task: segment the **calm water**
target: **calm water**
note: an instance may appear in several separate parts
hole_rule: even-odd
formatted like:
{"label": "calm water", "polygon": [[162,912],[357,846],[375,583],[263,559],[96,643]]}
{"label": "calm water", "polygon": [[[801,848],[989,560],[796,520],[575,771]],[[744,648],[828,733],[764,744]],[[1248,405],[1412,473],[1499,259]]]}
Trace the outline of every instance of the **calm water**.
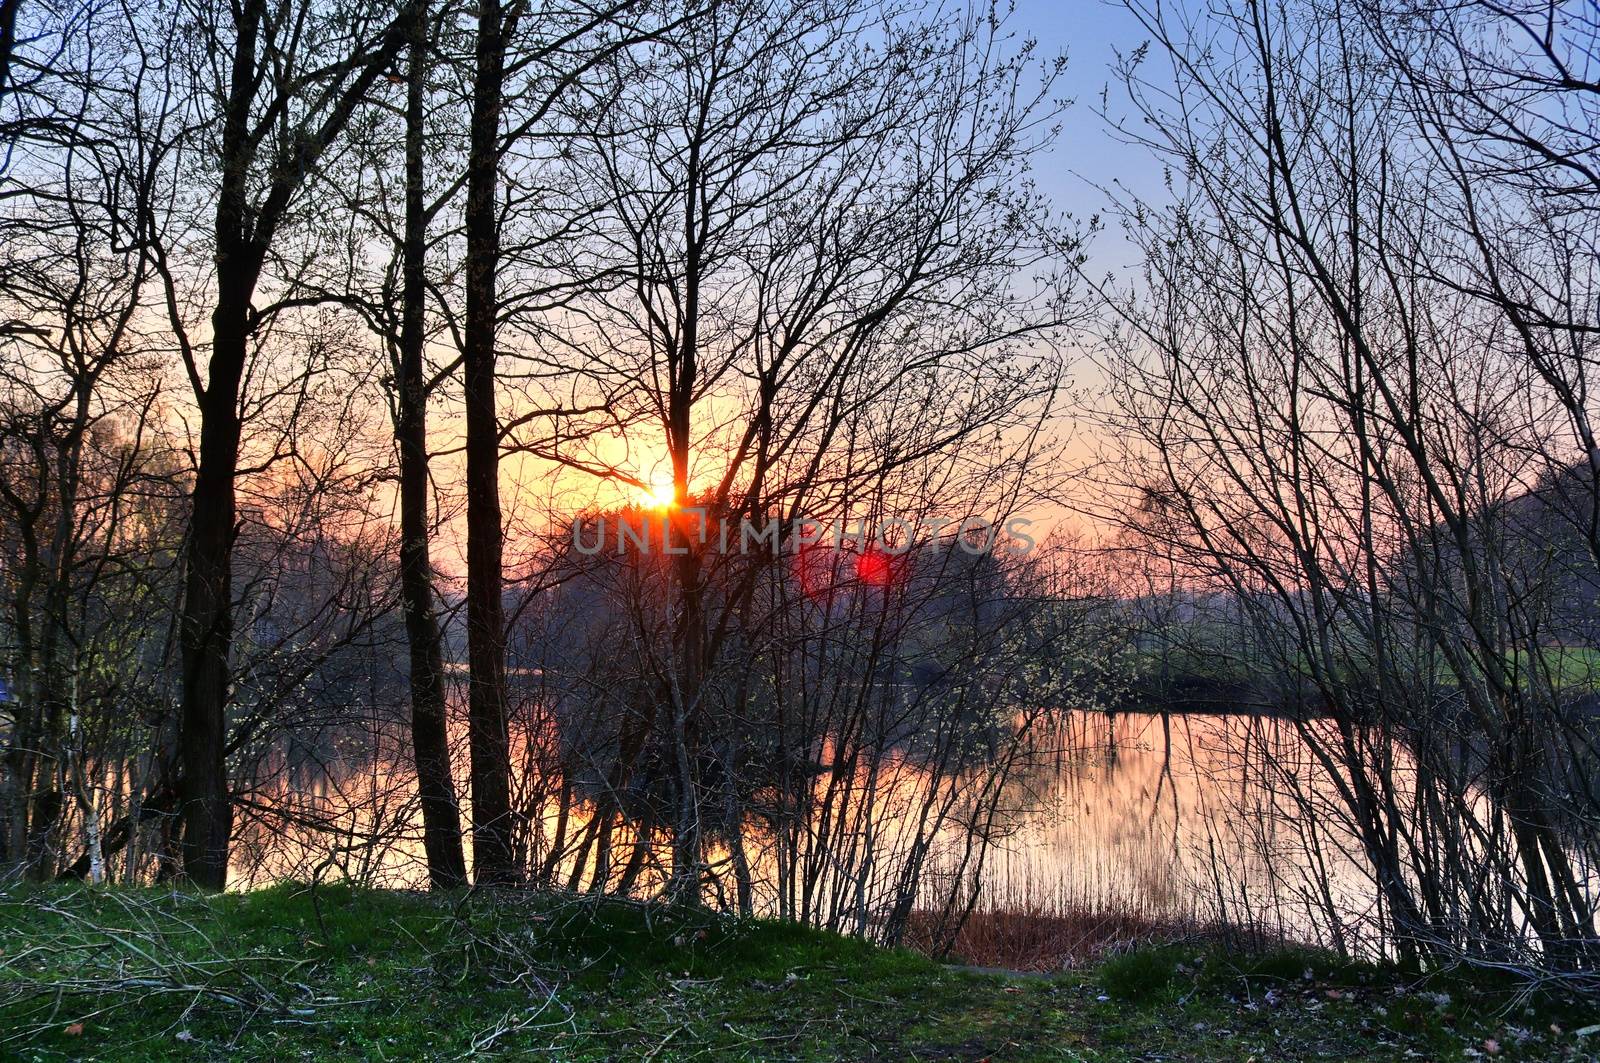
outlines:
{"label": "calm water", "polygon": [[1028,781],[1030,808],[1017,817],[1016,831],[997,849],[987,902],[995,907],[1035,905],[1126,911],[1159,919],[1208,918],[1219,911],[1301,937],[1316,937],[1316,906],[1324,901],[1309,874],[1317,862],[1328,870],[1336,903],[1346,912],[1362,912],[1373,889],[1353,858],[1354,840],[1323,771],[1311,758],[1294,722],[1257,716],[1101,714],[1079,713],[1071,715],[1054,744],[1057,752]]}
{"label": "calm water", "polygon": [[[1040,743],[1034,759],[1006,794],[1007,816],[986,867],[979,907],[1045,910],[1101,910],[1163,919],[1212,918],[1220,912],[1298,937],[1317,938],[1319,905],[1332,902],[1348,915],[1364,912],[1373,890],[1350,855],[1355,849],[1325,777],[1311,759],[1293,722],[1256,716],[1105,714],[1067,713]],[[305,819],[326,816],[320,832],[243,827],[234,859],[234,881],[241,889],[286,877],[349,876],[385,886],[417,886],[425,883],[408,773],[373,767],[336,778],[320,776],[263,796],[294,805]],[[914,766],[899,764],[881,780],[874,797],[882,836],[892,839],[899,808],[916,802],[919,776]],[[1316,862],[1326,866],[1333,895],[1320,895],[1309,873]],[[770,862],[759,836],[749,841],[758,877]],[[390,763],[406,763],[401,749],[394,749]]]}

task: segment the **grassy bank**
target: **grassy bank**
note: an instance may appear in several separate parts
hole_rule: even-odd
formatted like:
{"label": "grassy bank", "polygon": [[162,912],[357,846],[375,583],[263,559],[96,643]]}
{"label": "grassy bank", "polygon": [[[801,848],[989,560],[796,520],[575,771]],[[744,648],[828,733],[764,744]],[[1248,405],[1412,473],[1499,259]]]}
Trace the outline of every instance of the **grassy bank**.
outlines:
{"label": "grassy bank", "polygon": [[512,1058],[681,1060],[770,1059],[1040,1060],[1567,1059],[1600,1052],[1600,1031],[1580,1034],[1582,1007],[1545,1003],[1532,1010],[1509,997],[1452,983],[1415,984],[1390,973],[1332,965],[1317,957],[1280,953],[1241,962],[1195,948],[1171,947],[1128,954],[1086,971],[1050,978],[1010,978],[951,969],[909,952],[887,950],[797,927],[631,905],[542,897],[433,896],[288,887],[211,899],[187,893],[74,889],[0,893],[0,1059],[209,1060],[435,1060],[480,1053]]}

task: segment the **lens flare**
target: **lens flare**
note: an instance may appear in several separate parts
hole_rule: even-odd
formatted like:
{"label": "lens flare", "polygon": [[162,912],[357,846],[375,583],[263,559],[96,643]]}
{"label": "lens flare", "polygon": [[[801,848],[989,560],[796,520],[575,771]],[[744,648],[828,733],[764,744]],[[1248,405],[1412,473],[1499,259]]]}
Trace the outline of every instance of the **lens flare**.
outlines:
{"label": "lens flare", "polygon": [[889,555],[877,550],[869,550],[858,556],[856,563],[856,576],[865,585],[881,587],[888,586],[894,579],[893,563]]}

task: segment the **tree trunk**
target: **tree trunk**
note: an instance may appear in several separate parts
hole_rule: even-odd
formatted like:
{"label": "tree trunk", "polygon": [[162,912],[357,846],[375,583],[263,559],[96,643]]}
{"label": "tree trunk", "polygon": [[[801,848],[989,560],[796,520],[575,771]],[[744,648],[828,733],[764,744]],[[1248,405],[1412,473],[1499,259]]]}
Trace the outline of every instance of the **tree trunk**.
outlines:
{"label": "tree trunk", "polygon": [[249,133],[250,104],[255,91],[257,33],[265,4],[254,0],[240,10],[221,145],[221,180],[215,223],[218,292],[212,316],[212,347],[204,390],[198,397],[201,419],[199,459],[192,497],[180,639],[183,671],[180,739],[182,844],[184,871],[194,884],[217,891],[225,888],[231,824],[231,809],[224,755],[232,624],[231,566],[236,520],[235,484],[240,436],[238,399],[250,332],[250,304],[264,255],[249,235],[248,174],[251,152]]}
{"label": "tree trunk", "polygon": [[478,885],[511,884],[516,878],[511,849],[510,768],[504,652],[504,613],[502,599],[502,521],[498,489],[499,426],[496,412],[495,379],[496,278],[498,243],[496,205],[505,42],[505,25],[499,0],[480,0],[465,216],[466,258],[466,313],[464,335],[464,395],[466,430],[467,527],[470,773],[475,874]]}
{"label": "tree trunk", "polygon": [[61,742],[59,732],[63,709],[63,704],[59,694],[59,679],[52,660],[53,650],[46,649],[44,659],[38,666],[44,681],[33,688],[40,699],[40,725],[35,732],[35,750],[31,775],[35,782],[27,823],[26,872],[34,881],[47,881],[55,874],[58,843],[54,836],[60,823],[63,801],[60,773]]}
{"label": "tree trunk", "polygon": [[[669,691],[674,710],[671,716],[674,746],[678,756],[680,803],[674,846],[673,879],[668,890],[676,902],[699,906],[703,829],[700,804],[700,752],[698,730],[704,674],[704,643],[700,547],[685,515],[675,512],[665,534],[673,541],[676,608],[673,633],[673,673]],[[684,278],[684,303],[676,364],[671,369],[666,435],[673,469],[674,503],[689,505],[692,423],[698,371],[698,321],[701,277],[699,197],[702,193],[698,143],[691,146],[684,204],[684,236],[687,253]]]}
{"label": "tree trunk", "polygon": [[24,546],[23,561],[7,558],[18,574],[18,589],[13,599],[15,659],[24,666],[15,670],[13,697],[13,726],[4,760],[6,835],[4,843],[6,865],[20,871],[27,867],[30,812],[38,739],[43,717],[37,698],[32,665],[34,646],[32,595],[38,572],[37,551],[29,523],[22,523],[21,529]]}
{"label": "tree trunk", "polygon": [[[99,848],[103,860],[126,848],[128,852],[127,867],[124,877],[127,884],[132,885],[137,883],[136,871],[138,859],[136,844],[140,827],[146,823],[163,819],[169,814],[175,802],[176,792],[163,784],[147,798],[141,799],[136,795],[134,805],[127,814],[118,819],[102,832]],[[92,853],[88,848],[72,863],[61,870],[57,878],[62,881],[83,880],[89,875],[93,860]]]}
{"label": "tree trunk", "polygon": [[426,219],[423,201],[423,109],[427,54],[427,8],[417,5],[409,56],[406,115],[406,191],[402,303],[396,435],[400,469],[400,569],[409,655],[412,743],[423,822],[424,847],[433,888],[452,889],[467,882],[455,790],[451,774],[442,655],[432,593],[428,519],[427,386],[424,376]]}
{"label": "tree trunk", "polygon": [[10,70],[15,49],[15,21],[22,0],[0,0],[0,99],[3,99],[10,87]]}
{"label": "tree trunk", "polygon": [[[217,891],[225,887],[232,814],[224,758],[229,657],[232,631],[231,564],[235,527],[235,479],[240,431],[237,403],[247,341],[246,320],[249,292],[235,280],[220,284],[219,299],[213,315],[214,339],[207,386],[201,401],[200,461],[193,491],[181,634],[183,672],[180,753],[182,768],[182,846],[184,870],[192,883]],[[219,262],[219,280],[237,269]]]}

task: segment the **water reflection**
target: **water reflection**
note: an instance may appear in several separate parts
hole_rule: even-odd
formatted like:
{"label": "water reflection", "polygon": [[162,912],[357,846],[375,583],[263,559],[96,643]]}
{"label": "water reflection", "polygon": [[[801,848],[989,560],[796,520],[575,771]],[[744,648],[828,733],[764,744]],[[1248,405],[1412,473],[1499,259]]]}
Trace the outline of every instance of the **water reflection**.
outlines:
{"label": "water reflection", "polygon": [[[1074,713],[1064,719],[1047,758],[1029,777],[1030,809],[995,854],[983,904],[990,907],[1119,912],[1163,923],[1219,918],[1304,940],[1322,938],[1323,914],[1330,903],[1343,913],[1360,912],[1372,891],[1356,856],[1355,839],[1336,803],[1330,780],[1308,751],[1299,727],[1319,725],[1257,715],[1169,715]],[[1320,869],[1327,871],[1332,895],[1322,893]]]}
{"label": "water reflection", "polygon": [[[1370,907],[1373,891],[1332,787],[1305,745],[1295,721],[1252,715],[1172,715],[1071,712],[1055,716],[1004,795],[1004,813],[983,870],[975,909],[1118,913],[1162,923],[1218,918],[1301,939],[1322,940],[1330,909],[1346,921]],[[376,752],[361,766],[299,766],[274,773],[275,785],[256,790],[252,800],[261,814],[242,823],[233,863],[233,882],[244,889],[289,877],[349,877],[378,886],[416,888],[426,884],[416,804],[401,735],[385,735],[371,743]],[[903,761],[879,767],[871,801],[881,844],[892,846],[901,809],[917,804],[918,773]],[[770,839],[753,827],[747,842],[757,883],[757,907],[772,913],[777,905]],[[959,826],[951,825],[926,875],[930,894],[937,894],[962,841]],[[569,813],[581,824],[588,813],[576,806]],[[642,876],[638,888],[647,890],[656,876]]]}

